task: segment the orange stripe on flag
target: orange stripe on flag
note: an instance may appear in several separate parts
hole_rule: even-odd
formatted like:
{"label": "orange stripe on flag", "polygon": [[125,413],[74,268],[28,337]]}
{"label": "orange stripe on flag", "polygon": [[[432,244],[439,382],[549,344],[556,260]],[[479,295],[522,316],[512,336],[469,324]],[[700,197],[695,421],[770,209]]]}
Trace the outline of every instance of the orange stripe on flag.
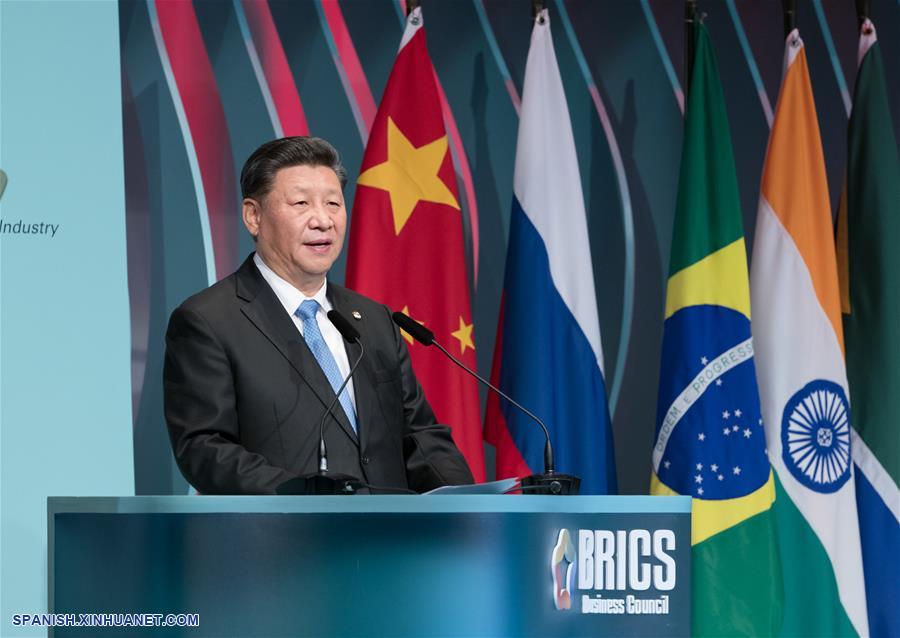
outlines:
{"label": "orange stripe on flag", "polygon": [[837,266],[828,189],[819,128],[804,49],[802,47],[785,73],[769,145],[762,182],[762,193],[794,241],[809,271],[819,301],[830,321],[843,351],[844,347],[837,280]]}

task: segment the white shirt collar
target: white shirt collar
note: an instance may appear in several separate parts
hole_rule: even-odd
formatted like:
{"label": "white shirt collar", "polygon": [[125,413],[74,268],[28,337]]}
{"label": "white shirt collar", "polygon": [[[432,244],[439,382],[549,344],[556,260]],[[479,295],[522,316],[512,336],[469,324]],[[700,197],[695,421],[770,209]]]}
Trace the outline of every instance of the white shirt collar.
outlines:
{"label": "white shirt collar", "polygon": [[327,298],[327,279],[312,297],[307,296],[268,267],[258,253],[255,253],[253,259],[256,266],[266,281],[273,290],[288,314],[293,316],[303,301],[310,299],[316,300],[320,305],[322,312],[326,313],[333,308]]}
{"label": "white shirt collar", "polygon": [[[350,367],[348,355],[341,334],[337,329],[326,317],[326,313],[331,310],[332,306],[327,298],[327,279],[313,297],[308,297],[269,268],[257,252],[252,259],[265,280],[275,293],[281,303],[301,335],[304,331],[302,318],[294,314],[302,302],[308,299],[315,299],[321,306],[316,318],[321,333],[338,366],[341,376],[345,378],[350,374]],[[356,405],[354,384],[351,378],[347,385],[346,391],[354,405]]]}

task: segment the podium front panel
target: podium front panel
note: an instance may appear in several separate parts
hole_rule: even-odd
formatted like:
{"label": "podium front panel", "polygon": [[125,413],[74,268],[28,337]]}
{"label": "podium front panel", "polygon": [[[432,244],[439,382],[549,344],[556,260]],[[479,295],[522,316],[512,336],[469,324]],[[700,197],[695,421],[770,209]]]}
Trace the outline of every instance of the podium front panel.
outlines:
{"label": "podium front panel", "polygon": [[[690,631],[690,499],[686,497],[415,496],[295,497],[193,497],[51,498],[48,503],[50,523],[50,611],[72,621],[50,633],[56,636],[166,636],[509,636],[688,635]],[[197,626],[127,626],[163,622],[195,618]],[[117,625],[99,628],[99,621]]]}

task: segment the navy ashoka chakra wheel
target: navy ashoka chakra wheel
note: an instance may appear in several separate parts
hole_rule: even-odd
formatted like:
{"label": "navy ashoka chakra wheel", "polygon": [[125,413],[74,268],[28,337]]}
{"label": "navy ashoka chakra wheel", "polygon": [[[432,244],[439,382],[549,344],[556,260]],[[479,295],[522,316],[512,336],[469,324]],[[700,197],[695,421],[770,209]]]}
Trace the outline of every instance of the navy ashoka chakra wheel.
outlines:
{"label": "navy ashoka chakra wheel", "polygon": [[823,493],[832,493],[838,490],[850,477],[850,408],[843,388],[836,383],[820,379],[811,382],[792,396],[785,406],[781,427],[782,457],[788,469],[799,482],[810,489]]}

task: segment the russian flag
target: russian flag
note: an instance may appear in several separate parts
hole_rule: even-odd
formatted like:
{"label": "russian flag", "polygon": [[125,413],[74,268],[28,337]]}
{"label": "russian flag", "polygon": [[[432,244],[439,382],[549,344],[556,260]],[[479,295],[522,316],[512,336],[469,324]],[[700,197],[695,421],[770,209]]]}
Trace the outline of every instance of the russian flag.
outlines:
{"label": "russian flag", "polygon": [[[514,177],[514,189],[504,287],[492,373],[493,382],[544,420],[551,434],[557,471],[582,477],[582,494],[616,493],[616,483],[612,433],[604,383],[602,350],[584,202],[571,122],[554,51],[547,9],[535,20],[526,67]],[[543,472],[544,435],[538,425],[504,400],[491,395],[487,407],[484,438],[497,449],[497,479]]]}

